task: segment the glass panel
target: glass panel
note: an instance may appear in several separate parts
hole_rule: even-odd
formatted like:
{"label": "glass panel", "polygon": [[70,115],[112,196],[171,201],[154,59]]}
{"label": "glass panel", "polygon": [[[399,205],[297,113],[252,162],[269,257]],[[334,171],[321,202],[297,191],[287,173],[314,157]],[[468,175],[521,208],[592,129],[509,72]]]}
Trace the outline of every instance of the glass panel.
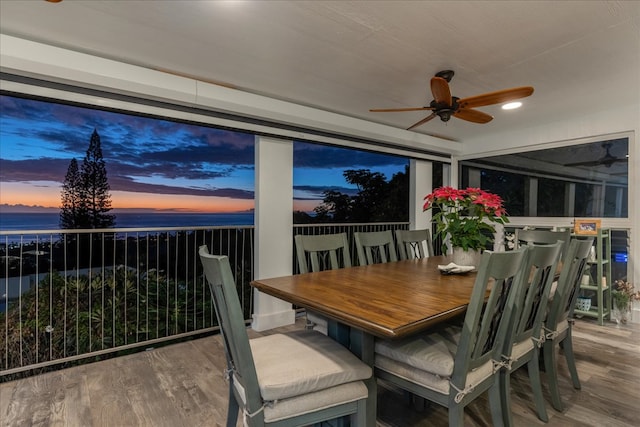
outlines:
{"label": "glass panel", "polygon": [[595,186],[584,183],[578,183],[576,186],[575,209],[575,216],[582,217],[594,217],[598,216],[595,211]]}
{"label": "glass panel", "polygon": [[565,216],[565,204],[557,202],[564,200],[565,194],[565,189],[566,185],[563,181],[545,178],[540,178],[538,181],[538,191],[537,195],[538,203],[538,216],[547,217],[558,217]]}
{"label": "glass panel", "polygon": [[588,143],[473,159],[460,161],[461,186],[479,186],[483,189],[497,193],[504,198],[509,216],[554,217],[603,217],[624,218],[628,217],[628,148],[629,138],[624,137],[596,141]]}

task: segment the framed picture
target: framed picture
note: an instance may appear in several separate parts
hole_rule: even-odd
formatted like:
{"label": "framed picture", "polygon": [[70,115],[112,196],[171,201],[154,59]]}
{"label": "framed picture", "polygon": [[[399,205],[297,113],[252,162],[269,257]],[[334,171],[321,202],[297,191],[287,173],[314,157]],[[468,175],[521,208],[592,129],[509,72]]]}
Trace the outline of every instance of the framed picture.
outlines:
{"label": "framed picture", "polygon": [[574,233],[577,235],[597,235],[598,231],[601,227],[601,219],[576,219],[574,225]]}

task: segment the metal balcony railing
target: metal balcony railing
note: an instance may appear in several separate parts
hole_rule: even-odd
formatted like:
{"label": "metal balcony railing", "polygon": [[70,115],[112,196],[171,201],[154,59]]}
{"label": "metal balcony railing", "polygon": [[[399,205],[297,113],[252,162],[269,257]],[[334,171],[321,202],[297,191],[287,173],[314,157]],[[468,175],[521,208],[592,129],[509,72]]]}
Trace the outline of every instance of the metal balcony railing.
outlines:
{"label": "metal balcony railing", "polygon": [[217,330],[217,322],[198,256],[198,247],[206,243],[212,252],[228,255],[234,269],[245,317],[249,318],[252,311],[250,282],[253,277],[253,226],[80,230],[0,231],[0,363],[0,378],[17,372],[131,349]]}

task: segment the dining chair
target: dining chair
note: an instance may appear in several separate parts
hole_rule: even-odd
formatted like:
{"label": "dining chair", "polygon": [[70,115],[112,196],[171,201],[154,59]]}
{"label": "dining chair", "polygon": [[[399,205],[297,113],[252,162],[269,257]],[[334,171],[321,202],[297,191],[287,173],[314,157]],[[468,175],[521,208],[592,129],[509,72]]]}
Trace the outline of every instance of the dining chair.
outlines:
{"label": "dining chair", "polygon": [[[339,233],[337,234],[311,235],[297,235],[294,237],[298,264],[300,273],[316,272],[341,268],[351,267],[351,257],[346,233]],[[329,319],[314,312],[307,310],[306,312],[308,329],[314,329],[327,335],[329,326]]]}
{"label": "dining chair", "polygon": [[538,418],[544,422],[548,421],[542,390],[539,366],[539,354],[544,342],[544,335],[542,331],[542,325],[548,304],[548,298],[559,260],[562,242],[558,241],[550,245],[530,245],[526,247],[526,254],[524,263],[525,281],[516,296],[512,313],[512,318],[509,323],[510,327],[502,352],[502,359],[505,363],[500,372],[500,386],[504,423],[508,426],[513,425],[510,396],[510,374],[526,364]]}
{"label": "dining chair", "polygon": [[469,403],[488,390],[492,417],[494,425],[503,425],[498,373],[504,363],[500,357],[516,295],[523,283],[522,263],[525,255],[525,249],[507,252],[497,252],[485,251],[477,273],[472,294],[462,327],[450,324],[429,333],[398,340],[378,340],[375,344],[374,372],[377,378],[448,408],[450,426],[462,426],[464,421],[464,409]]}
{"label": "dining chair", "polygon": [[199,254],[212,296],[227,360],[225,375],[229,383],[229,399],[226,426],[236,427],[239,411],[243,412],[243,425],[280,427],[309,425],[346,416],[351,416],[351,425],[364,427],[366,423],[366,401],[368,392],[363,380],[371,378],[372,369],[347,349],[330,338],[314,331],[300,330],[249,339],[228,257],[210,254],[206,245],[199,247]]}
{"label": "dining chair", "polygon": [[379,263],[393,262],[398,260],[394,243],[392,231],[388,230],[387,231],[369,232],[355,232],[354,237],[359,263],[361,266]]}
{"label": "dining chair", "polygon": [[571,239],[571,230],[567,229],[564,231],[540,230],[536,229],[532,230],[515,229],[514,242],[515,248],[519,248],[523,244],[552,244],[559,240],[563,242],[561,250],[561,259],[564,259]]}
{"label": "dining chair", "polygon": [[573,311],[583,275],[587,267],[587,261],[594,238],[586,239],[573,239],[570,244],[562,268],[556,290],[550,302],[548,312],[544,321],[545,340],[543,350],[544,367],[551,397],[552,405],[557,411],[562,411],[563,407],[558,386],[558,374],[556,354],[557,346],[563,349],[568,369],[575,389],[580,389],[581,387],[576,366],[572,343],[572,337]]}
{"label": "dining chair", "polygon": [[434,254],[433,245],[430,231],[427,229],[421,229],[419,230],[396,230],[396,239],[398,247],[398,252],[401,260],[405,260],[415,258],[423,258],[435,255]]}

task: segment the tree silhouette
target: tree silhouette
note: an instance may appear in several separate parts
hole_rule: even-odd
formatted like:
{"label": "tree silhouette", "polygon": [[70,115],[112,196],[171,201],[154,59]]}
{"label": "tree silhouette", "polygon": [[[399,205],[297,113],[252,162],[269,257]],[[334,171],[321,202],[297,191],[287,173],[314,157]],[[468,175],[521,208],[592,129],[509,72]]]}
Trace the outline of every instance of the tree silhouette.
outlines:
{"label": "tree silhouette", "polygon": [[91,229],[112,227],[115,223],[115,216],[108,213],[111,209],[110,188],[108,182],[106,168],[102,153],[99,133],[94,129],[89,145],[80,170],[75,158],[71,160],[63,185],[61,200],[60,227],[66,229]]}
{"label": "tree silhouette", "polygon": [[[348,183],[358,186],[358,193],[352,196],[333,190],[324,191],[323,203],[314,208],[315,218],[308,217],[315,222],[363,222],[408,221],[409,200],[408,171],[406,167],[404,172],[397,172],[388,183],[385,175],[378,172],[372,172],[368,169],[352,170],[344,170],[343,175]],[[294,218],[302,219],[300,215]]]}
{"label": "tree silhouette", "polygon": [[60,220],[60,227],[64,229],[74,229],[81,228],[81,224],[85,222],[82,218],[86,218],[86,210],[83,202],[82,187],[82,177],[79,170],[77,161],[74,157],[70,163],[65,178],[62,189]]}
{"label": "tree silhouette", "polygon": [[110,189],[107,177],[107,173],[102,153],[100,139],[98,132],[94,129],[87,152],[83,161],[82,168],[83,189],[86,193],[86,200],[88,217],[89,223],[87,228],[105,228],[113,226],[115,222],[115,217],[107,213],[111,210]]}

